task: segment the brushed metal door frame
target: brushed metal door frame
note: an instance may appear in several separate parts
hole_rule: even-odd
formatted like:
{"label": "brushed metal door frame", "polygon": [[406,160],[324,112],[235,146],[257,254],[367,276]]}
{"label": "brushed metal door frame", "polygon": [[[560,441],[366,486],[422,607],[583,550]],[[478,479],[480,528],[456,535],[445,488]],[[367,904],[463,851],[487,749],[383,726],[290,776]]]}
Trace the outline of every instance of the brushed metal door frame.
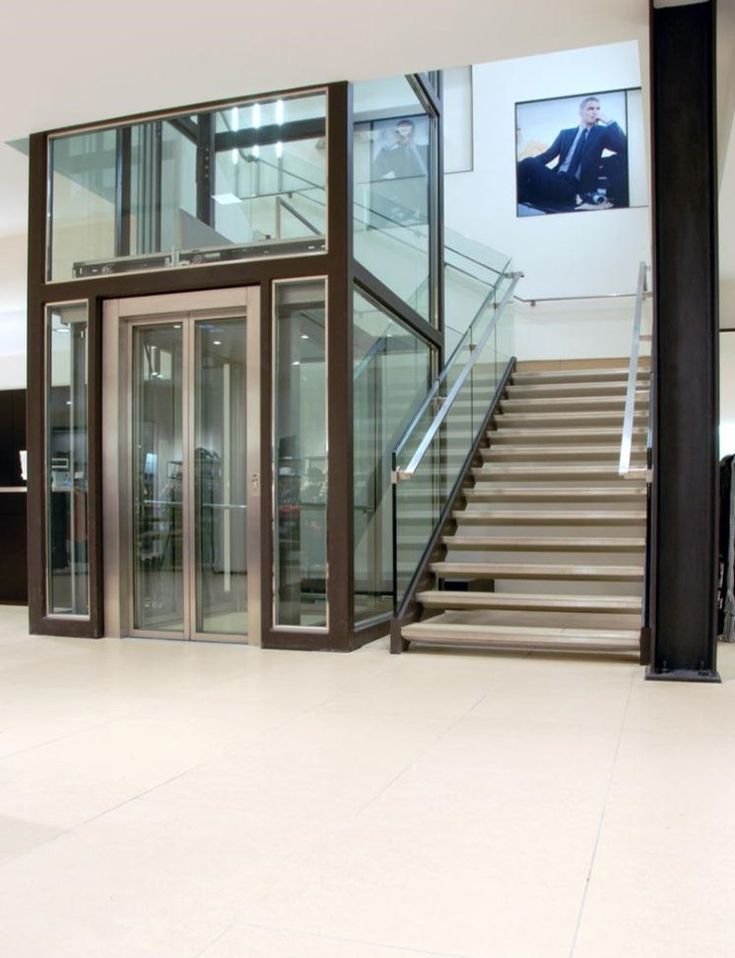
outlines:
{"label": "brushed metal door frame", "polygon": [[[261,564],[260,415],[261,393],[260,368],[260,292],[257,286],[105,301],[103,309],[103,433],[104,580],[105,634],[109,636],[138,636],[261,644]],[[231,318],[240,316],[246,320],[246,401],[247,416],[246,461],[247,636],[196,632],[195,610],[194,469],[189,468],[183,508],[185,556],[184,583],[185,598],[184,631],[178,632],[133,629],[132,522],[132,441],[133,365],[132,344],[134,327],[182,322],[184,368],[182,382],[184,449],[193,455],[194,425],[194,360],[193,349],[196,321]]]}

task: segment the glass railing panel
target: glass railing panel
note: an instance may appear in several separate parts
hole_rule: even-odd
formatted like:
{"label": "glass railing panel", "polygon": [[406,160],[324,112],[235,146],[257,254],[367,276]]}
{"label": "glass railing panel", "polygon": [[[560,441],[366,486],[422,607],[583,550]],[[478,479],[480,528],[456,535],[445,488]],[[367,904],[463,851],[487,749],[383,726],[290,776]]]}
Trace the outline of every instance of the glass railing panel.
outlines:
{"label": "glass railing panel", "polygon": [[428,344],[401,325],[398,321],[359,292],[354,292],[353,369],[354,557],[354,587],[355,617],[358,622],[389,613],[392,608],[393,584],[391,490],[391,455],[393,446],[430,385],[432,366],[432,351]]}
{"label": "glass railing panel", "polygon": [[[401,76],[354,84],[353,174],[354,214],[354,255],[358,261],[405,302],[432,273],[432,233],[435,228],[436,210],[432,198],[436,165],[436,121],[428,113],[406,77]],[[432,302],[418,298],[413,305],[425,319],[432,321]]]}
{"label": "glass railing panel", "polygon": [[510,360],[501,353],[512,340],[512,312],[508,307],[518,277],[506,277],[492,293],[429,393],[443,398],[425,403],[395,447],[393,458],[396,481],[394,485],[395,569],[394,573],[396,608],[400,605],[416,571],[434,530],[484,424]]}
{"label": "glass railing panel", "polygon": [[458,255],[466,263],[473,263],[484,272],[490,271],[497,275],[510,270],[511,257],[482,243],[472,240],[449,228],[444,229],[445,258],[449,260]]}
{"label": "glass railing panel", "polygon": [[139,270],[172,268],[260,257],[319,252],[326,248],[326,217],[317,218],[315,225],[285,211],[280,202],[302,191],[317,193],[326,207],[326,93],[319,92],[227,106],[193,115],[176,114],[102,130],[62,134],[49,138],[49,223],[47,276],[52,281]]}

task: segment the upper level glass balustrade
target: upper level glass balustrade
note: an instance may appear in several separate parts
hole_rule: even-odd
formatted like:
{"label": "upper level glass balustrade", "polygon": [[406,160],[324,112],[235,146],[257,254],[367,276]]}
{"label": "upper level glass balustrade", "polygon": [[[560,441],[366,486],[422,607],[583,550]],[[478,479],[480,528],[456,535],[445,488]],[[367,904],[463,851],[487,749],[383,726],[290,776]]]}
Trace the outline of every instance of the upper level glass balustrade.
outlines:
{"label": "upper level glass balustrade", "polygon": [[319,92],[230,105],[202,113],[168,115],[138,123],[52,136],[49,140],[47,279],[55,281],[150,269],[174,268],[258,257],[317,253],[326,250],[326,215],[305,218],[290,201],[300,195],[318,197],[324,210],[327,202],[326,135],[326,93]]}

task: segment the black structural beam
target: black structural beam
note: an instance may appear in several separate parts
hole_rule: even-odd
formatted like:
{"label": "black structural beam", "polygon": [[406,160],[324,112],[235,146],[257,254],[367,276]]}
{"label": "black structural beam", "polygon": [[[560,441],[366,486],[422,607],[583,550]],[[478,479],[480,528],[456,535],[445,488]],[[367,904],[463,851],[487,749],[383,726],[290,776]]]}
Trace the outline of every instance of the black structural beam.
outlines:
{"label": "black structural beam", "polygon": [[720,681],[716,669],[716,627],[718,442],[717,231],[715,68],[715,3],[705,2],[660,8],[653,3],[651,11],[651,33],[654,262],[654,315],[656,345],[652,567],[651,599],[653,654],[647,678],[692,681]]}

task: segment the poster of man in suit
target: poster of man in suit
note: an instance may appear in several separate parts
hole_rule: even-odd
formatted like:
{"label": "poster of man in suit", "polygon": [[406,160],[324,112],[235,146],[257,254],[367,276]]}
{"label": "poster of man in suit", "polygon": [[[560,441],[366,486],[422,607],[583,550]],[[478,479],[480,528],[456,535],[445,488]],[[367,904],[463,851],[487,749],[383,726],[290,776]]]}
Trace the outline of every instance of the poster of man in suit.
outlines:
{"label": "poster of man in suit", "polygon": [[516,104],[517,214],[527,216],[569,212],[602,211],[629,206],[628,127],[627,91],[622,90]]}

